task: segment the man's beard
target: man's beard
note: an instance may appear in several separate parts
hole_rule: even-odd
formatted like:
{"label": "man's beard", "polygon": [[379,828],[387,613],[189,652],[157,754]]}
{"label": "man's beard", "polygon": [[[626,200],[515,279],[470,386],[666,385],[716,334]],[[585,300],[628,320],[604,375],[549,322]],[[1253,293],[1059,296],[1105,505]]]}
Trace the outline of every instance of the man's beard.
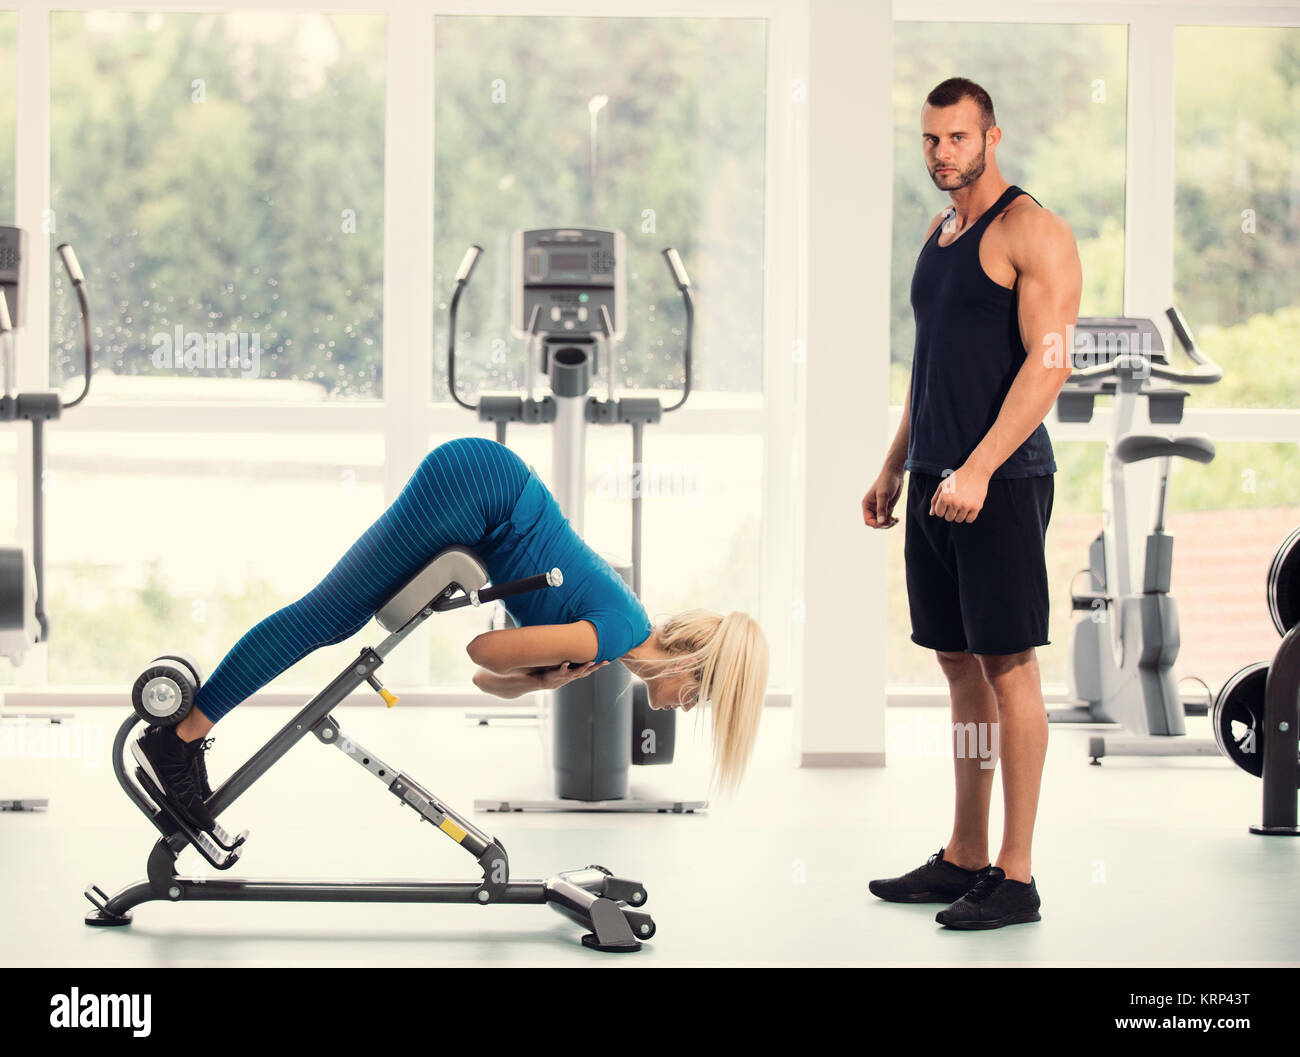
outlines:
{"label": "man's beard", "polygon": [[942,190],[950,192],[970,186],[982,176],[986,167],[986,149],[973,164],[967,170],[957,170],[958,182],[945,187],[940,181],[944,179],[953,179],[952,174],[941,175],[937,172],[932,172],[932,178],[936,185]]}

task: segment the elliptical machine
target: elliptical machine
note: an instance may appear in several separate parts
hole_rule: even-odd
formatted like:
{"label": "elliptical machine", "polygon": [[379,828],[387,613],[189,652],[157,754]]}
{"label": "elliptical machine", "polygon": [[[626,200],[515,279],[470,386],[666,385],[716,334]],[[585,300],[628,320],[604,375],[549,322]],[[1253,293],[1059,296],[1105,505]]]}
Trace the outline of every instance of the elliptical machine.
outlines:
{"label": "elliptical machine", "polygon": [[[630,424],[633,443],[631,563],[602,554],[639,597],[641,593],[641,532],[644,428],[685,404],[691,390],[694,305],[690,279],[675,247],[661,251],[686,310],[683,343],[684,386],[680,399],[664,408],[658,396],[616,396],[614,348],[626,332],[626,242],[623,232],[588,228],[517,229],[512,236],[512,333],[526,342],[524,393],[481,393],[476,404],[462,398],[457,387],[455,341],[460,300],[484,251],[478,244],[469,247],[457,272],[449,306],[448,383],[453,400],[483,421],[495,423],[496,440],[504,445],[509,422],[552,426],[552,491],[562,512],[580,536],[584,522],[586,426]],[[549,756],[555,791],[554,799],[479,798],[476,811],[630,811],[687,813],[706,808],[707,802],[629,796],[629,766],[668,765],[674,759],[676,712],[650,710],[645,682],[633,678],[622,664],[613,664],[551,692]],[[538,371],[549,380],[550,392],[535,398]],[[606,399],[591,395],[602,376]]]}
{"label": "elliptical machine", "polygon": [[[85,279],[72,247],[65,242],[56,248],[78,300],[83,335],[84,367],[81,393],[67,402],[58,391],[15,392],[16,331],[25,323],[26,239],[24,230],[0,226],[0,372],[3,376],[3,394],[0,398],[0,422],[31,422],[32,438],[32,551],[29,556],[22,546],[0,545],[0,656],[8,658],[15,667],[20,666],[33,646],[50,641],[50,622],[45,607],[46,599],[44,571],[45,531],[44,509],[45,423],[57,420],[63,412],[80,404],[88,394],[93,368],[89,305],[85,289]],[[39,810],[48,806],[48,798],[0,798],[0,810],[11,811]],[[22,717],[59,724],[70,715],[50,713]]]}
{"label": "elliptical machine", "polygon": [[[1089,547],[1088,586],[1081,591],[1071,585],[1072,610],[1085,614],[1072,626],[1068,688],[1078,707],[1048,711],[1052,722],[1120,724],[1127,735],[1093,735],[1088,751],[1094,765],[1106,756],[1218,756],[1214,740],[1186,738],[1185,716],[1208,710],[1182,699],[1174,667],[1180,644],[1176,602],[1169,592],[1174,538],[1165,529],[1170,466],[1175,457],[1208,464],[1215,456],[1214,444],[1207,436],[1131,433],[1137,401],[1144,398],[1152,425],[1181,423],[1186,390],[1148,384],[1151,377],[1184,384],[1216,384],[1223,370],[1197,346],[1179,312],[1171,307],[1166,313],[1176,337],[1194,366],[1189,370],[1172,366],[1154,321],[1142,318],[1086,318],[1077,320],[1072,360],[1075,371],[1057,398],[1057,413],[1061,422],[1091,422],[1094,401],[1100,394],[1114,397],[1114,431],[1105,456],[1102,503],[1102,529]],[[1134,569],[1130,553],[1125,467],[1149,460],[1157,460],[1152,520],[1141,569]]]}
{"label": "elliptical machine", "polygon": [[24,323],[22,269],[25,256],[23,230],[0,227],[0,341],[8,348],[3,365],[4,393],[0,400],[0,422],[29,421],[32,428],[33,487],[32,491],[33,547],[30,562],[22,547],[0,546],[0,654],[20,666],[29,648],[49,640],[50,624],[45,608],[44,571],[44,507],[43,476],[45,465],[44,425],[82,402],[88,394],[93,368],[88,299],[84,289],[85,279],[72,247],[64,242],[57,250],[78,299],[83,328],[84,368],[81,392],[71,401],[64,401],[58,391],[14,393],[15,330]]}

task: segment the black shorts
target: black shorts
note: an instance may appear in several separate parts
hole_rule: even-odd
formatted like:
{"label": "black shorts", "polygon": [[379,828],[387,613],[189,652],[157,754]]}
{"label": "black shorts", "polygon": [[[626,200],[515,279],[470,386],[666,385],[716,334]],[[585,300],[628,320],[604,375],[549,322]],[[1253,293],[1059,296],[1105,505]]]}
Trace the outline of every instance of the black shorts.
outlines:
{"label": "black shorts", "polygon": [[955,523],[929,513],[931,500],[942,478],[912,471],[909,475],[904,547],[906,576],[913,642],[937,651],[985,654],[1009,654],[1048,644],[1049,599],[1044,543],[1054,497],[1054,475],[990,480],[985,503],[973,522]]}

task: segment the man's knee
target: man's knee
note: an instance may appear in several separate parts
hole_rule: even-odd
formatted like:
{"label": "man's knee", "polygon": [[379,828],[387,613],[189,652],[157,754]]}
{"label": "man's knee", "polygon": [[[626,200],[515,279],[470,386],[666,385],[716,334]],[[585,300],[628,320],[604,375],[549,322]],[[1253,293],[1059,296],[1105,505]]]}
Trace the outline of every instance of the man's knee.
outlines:
{"label": "man's knee", "polygon": [[1036,663],[1034,649],[1032,648],[1013,654],[985,654],[977,655],[977,660],[985,679],[995,690],[1014,681],[1031,674]]}
{"label": "man's knee", "polygon": [[968,652],[935,651],[939,664],[949,682],[958,682],[982,676],[981,666],[976,656]]}

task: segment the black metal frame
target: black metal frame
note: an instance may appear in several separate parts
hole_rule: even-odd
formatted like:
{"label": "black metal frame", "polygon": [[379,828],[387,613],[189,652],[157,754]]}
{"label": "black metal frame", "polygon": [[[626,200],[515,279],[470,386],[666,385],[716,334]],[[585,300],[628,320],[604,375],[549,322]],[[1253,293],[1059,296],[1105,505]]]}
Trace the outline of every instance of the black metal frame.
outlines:
{"label": "black metal frame", "polygon": [[1262,823],[1250,827],[1251,832],[1264,835],[1300,835],[1300,828],[1297,824],[1297,788],[1300,771],[1297,754],[1300,749],[1300,715],[1300,624],[1287,632],[1269,667],[1265,695],[1262,787],[1263,804]]}
{"label": "black metal frame", "polygon": [[596,865],[560,873],[545,880],[511,880],[506,849],[404,773],[389,766],[343,733],[330,712],[365,682],[381,693],[384,689],[374,674],[391,650],[433,613],[487,601],[546,585],[543,575],[477,591],[452,582],[376,648],[367,647],[215,792],[206,806],[217,817],[298,742],[311,733],[324,744],[335,746],[379,778],[394,795],[471,854],[484,872],[481,881],[430,882],[409,880],[216,879],[177,876],[177,855],[190,844],[217,870],[228,870],[238,859],[248,832],[233,836],[217,825],[211,834],[196,830],[167,807],[167,800],[140,767],[128,774],[125,761],[129,735],[140,718],[133,713],[119,728],[113,747],[113,766],[122,788],[161,834],[148,857],[146,879],[124,887],[110,897],[94,884],[84,892],[95,908],[84,917],[89,926],[129,925],[134,907],[153,900],[466,903],[546,904],[591,932],[583,937],[584,945],[605,951],[634,951],[656,931],[651,915],[635,909],[647,902],[645,887]]}

